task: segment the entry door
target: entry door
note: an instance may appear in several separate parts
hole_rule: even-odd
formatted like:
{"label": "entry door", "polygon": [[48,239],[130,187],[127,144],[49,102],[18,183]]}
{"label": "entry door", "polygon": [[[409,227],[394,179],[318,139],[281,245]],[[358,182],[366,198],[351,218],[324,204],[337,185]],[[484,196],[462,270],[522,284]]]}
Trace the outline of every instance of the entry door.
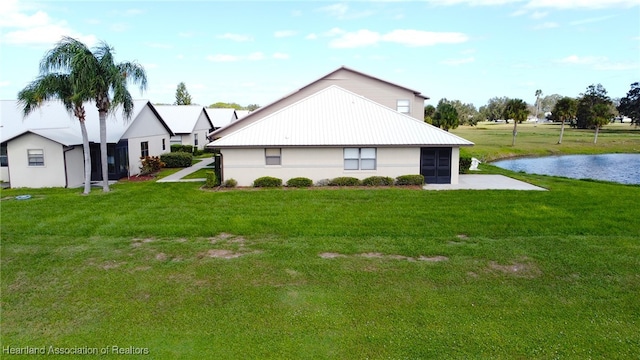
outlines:
{"label": "entry door", "polygon": [[421,175],[423,175],[427,184],[447,184],[451,183],[451,156],[452,152],[451,148],[421,148]]}

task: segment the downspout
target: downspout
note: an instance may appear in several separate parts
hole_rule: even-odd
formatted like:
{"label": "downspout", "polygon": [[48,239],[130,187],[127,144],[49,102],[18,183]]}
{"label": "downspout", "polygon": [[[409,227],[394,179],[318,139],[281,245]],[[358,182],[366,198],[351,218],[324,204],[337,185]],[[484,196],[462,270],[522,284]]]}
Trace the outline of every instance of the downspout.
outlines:
{"label": "downspout", "polygon": [[[75,149],[75,146],[71,146],[71,147],[63,145],[63,161],[64,165],[65,183],[65,188],[67,188],[69,187],[68,178],[67,159],[66,154],[67,152],[72,150]],[[84,168],[84,163],[83,166]]]}

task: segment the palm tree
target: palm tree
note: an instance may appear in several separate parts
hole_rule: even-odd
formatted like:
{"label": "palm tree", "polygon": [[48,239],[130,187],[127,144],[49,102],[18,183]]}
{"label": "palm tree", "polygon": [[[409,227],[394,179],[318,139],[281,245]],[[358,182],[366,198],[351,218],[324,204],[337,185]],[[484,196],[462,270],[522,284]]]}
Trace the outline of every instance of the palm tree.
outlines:
{"label": "palm tree", "polygon": [[512,146],[515,146],[515,142],[517,134],[517,124],[520,122],[525,121],[529,113],[527,105],[523,100],[519,99],[510,99],[505,103],[505,108],[502,115],[505,120],[510,119],[514,119],[514,125],[512,142]]}
{"label": "palm tree", "polygon": [[129,120],[133,111],[133,100],[127,88],[127,82],[138,83],[141,91],[145,90],[147,85],[146,74],[142,66],[134,62],[114,63],[113,50],[108,44],[102,42],[92,51],[83,43],[70,37],[64,37],[61,41],[51,50],[44,57],[40,65],[42,73],[61,71],[69,73],[72,83],[78,88],[88,89],[89,95],[95,102],[99,113],[100,131],[100,145],[103,187],[103,191],[109,192],[106,133],[106,118],[109,113],[114,112],[120,105],[125,119]]}
{"label": "palm tree", "polygon": [[535,126],[537,126],[539,110],[540,100],[540,96],[543,94],[541,89],[537,89],[535,93],[536,98],[535,115]]}
{"label": "palm tree", "polygon": [[592,117],[590,123],[590,125],[595,127],[595,131],[594,144],[596,144],[600,128],[610,122],[611,119],[614,115],[610,105],[604,104],[596,104],[593,108],[592,113]]}
{"label": "palm tree", "polygon": [[553,116],[561,120],[562,124],[561,125],[560,139],[559,137],[558,145],[562,143],[563,136],[565,125],[565,121],[571,119],[575,119],[577,112],[577,101],[570,97],[564,97],[557,101],[554,107],[552,112]]}
{"label": "palm tree", "polygon": [[60,100],[67,111],[77,117],[80,123],[83,143],[85,176],[83,194],[89,194],[91,185],[91,163],[89,143],[85,120],[85,111],[83,103],[91,98],[87,93],[75,88],[68,74],[49,74],[40,76],[18,93],[18,98],[19,102],[23,107],[23,115],[25,117],[38,108],[47,100],[56,99]]}

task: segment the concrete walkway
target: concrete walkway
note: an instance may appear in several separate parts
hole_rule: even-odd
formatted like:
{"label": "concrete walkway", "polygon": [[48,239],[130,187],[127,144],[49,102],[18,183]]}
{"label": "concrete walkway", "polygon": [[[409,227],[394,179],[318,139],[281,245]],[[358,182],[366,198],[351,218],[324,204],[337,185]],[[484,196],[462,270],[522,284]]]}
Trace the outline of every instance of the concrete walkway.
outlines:
{"label": "concrete walkway", "polygon": [[209,158],[204,158],[199,162],[187,168],[185,168],[175,173],[158,180],[156,182],[203,182],[207,180],[205,178],[189,179],[182,179],[183,177],[188,175],[196,171],[204,168],[213,170],[213,166],[208,166],[214,162],[214,157]]}
{"label": "concrete walkway", "polygon": [[485,174],[459,174],[459,184],[427,184],[423,186],[423,189],[428,190],[521,190],[546,191],[546,189],[521,181],[503,175]]}

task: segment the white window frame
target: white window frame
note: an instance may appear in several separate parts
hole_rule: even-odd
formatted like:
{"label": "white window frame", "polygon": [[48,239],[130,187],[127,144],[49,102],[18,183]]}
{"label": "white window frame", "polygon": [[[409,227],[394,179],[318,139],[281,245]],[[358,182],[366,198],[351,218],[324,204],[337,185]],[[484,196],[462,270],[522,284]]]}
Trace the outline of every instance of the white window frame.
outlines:
{"label": "white window frame", "polygon": [[27,149],[27,153],[28,165],[30,167],[45,167],[44,150],[42,149]]}
{"label": "white window frame", "polygon": [[281,165],[282,161],[282,153],[281,148],[265,148],[265,165],[270,166],[277,166]]}
{"label": "white window frame", "polygon": [[362,170],[364,171],[377,170],[377,148],[344,148],[343,152],[344,164],[344,170]]}
{"label": "white window frame", "polygon": [[410,114],[411,110],[411,103],[409,99],[398,99],[397,101],[397,105],[396,107],[398,112],[406,114]]}
{"label": "white window frame", "polygon": [[[149,156],[149,143],[148,141],[144,141],[140,143],[141,157],[144,157]],[[146,147],[146,149],[144,148],[143,147],[144,144]],[[145,156],[145,152],[146,150],[146,154]]]}

